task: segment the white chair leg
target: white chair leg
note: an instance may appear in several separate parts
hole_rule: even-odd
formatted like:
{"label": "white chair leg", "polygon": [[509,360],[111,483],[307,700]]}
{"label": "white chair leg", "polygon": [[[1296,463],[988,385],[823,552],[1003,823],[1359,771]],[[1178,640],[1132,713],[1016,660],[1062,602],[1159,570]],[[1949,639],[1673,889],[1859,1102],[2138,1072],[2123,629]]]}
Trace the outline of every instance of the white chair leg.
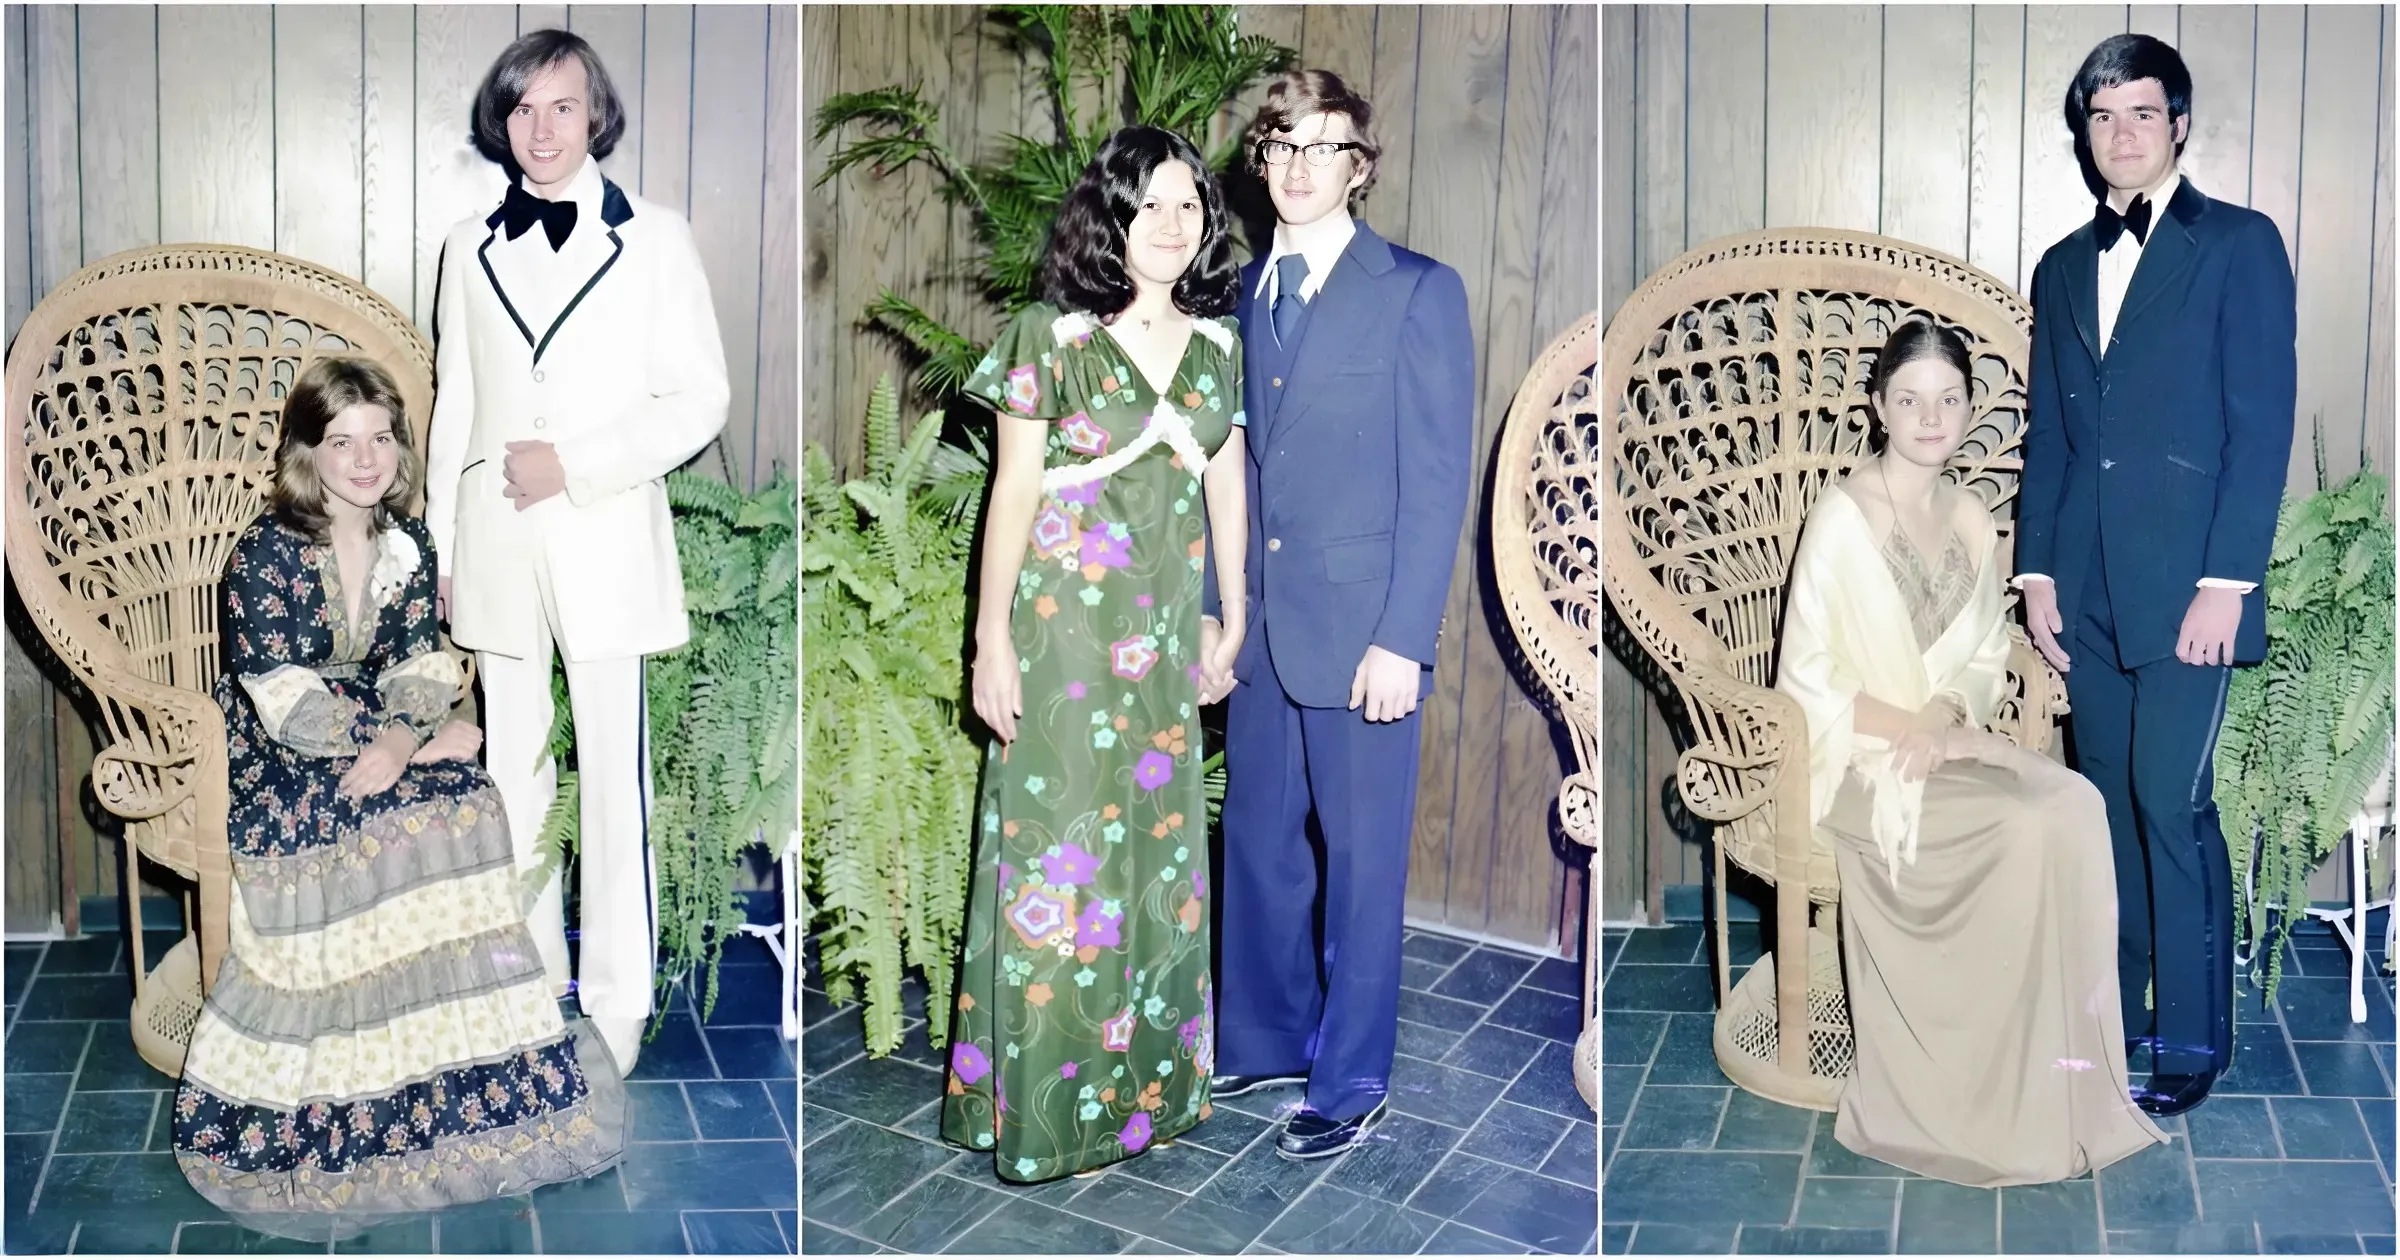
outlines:
{"label": "white chair leg", "polygon": [[2364,1023],[2368,1016],[2363,991],[2363,966],[2365,955],[2365,929],[2368,897],[2365,858],[2367,828],[2374,824],[2364,815],[2354,819],[2347,841],[2351,860],[2350,869],[2351,910],[2349,930],[2344,933],[2351,947],[2350,992],[2350,1014],[2353,1023]]}

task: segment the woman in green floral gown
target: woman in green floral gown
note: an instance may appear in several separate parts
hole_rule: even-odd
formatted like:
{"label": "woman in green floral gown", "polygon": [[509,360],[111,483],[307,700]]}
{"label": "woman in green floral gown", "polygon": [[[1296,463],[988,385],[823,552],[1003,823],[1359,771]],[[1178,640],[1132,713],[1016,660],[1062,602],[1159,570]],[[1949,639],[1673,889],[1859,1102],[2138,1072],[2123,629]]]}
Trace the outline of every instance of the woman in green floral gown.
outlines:
{"label": "woman in green floral gown", "polygon": [[[1190,143],[1160,128],[1132,127],[1111,136],[1063,204],[1042,266],[1046,298],[1013,320],[967,387],[995,407],[1000,438],[985,532],[973,685],[976,710],[999,737],[988,750],[977,816],[977,847],[942,1124],[948,1141],[995,1154],[998,1174],[1013,1181],[1043,1181],[1105,1165],[1170,1139],[1206,1117],[1214,1043],[1207,912],[1208,863],[1199,708],[1227,691],[1242,618],[1245,511],[1239,336],[1231,318],[1237,281],[1223,196]],[[1205,548],[1214,542],[1224,627],[1200,616]]]}

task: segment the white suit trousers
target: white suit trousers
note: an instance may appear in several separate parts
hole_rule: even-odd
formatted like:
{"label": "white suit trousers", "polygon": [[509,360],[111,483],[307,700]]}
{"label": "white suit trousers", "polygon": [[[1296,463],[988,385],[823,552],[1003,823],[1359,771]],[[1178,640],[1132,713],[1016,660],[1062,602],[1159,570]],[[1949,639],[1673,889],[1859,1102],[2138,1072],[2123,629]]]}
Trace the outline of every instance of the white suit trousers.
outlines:
{"label": "white suit trousers", "polygon": [[[657,882],[647,834],[650,779],[642,657],[629,656],[565,663],[574,726],[580,789],[579,944],[578,993],[583,1014],[597,1018],[646,1018],[652,1007]],[[537,558],[534,584],[541,604],[535,656],[524,659],[479,651],[478,666],[485,697],[487,766],[504,801],[520,875],[539,866],[538,837],[558,790],[558,766],[546,747],[555,716],[551,685],[556,615],[544,566]],[[563,870],[552,869],[526,918],[552,986],[563,989],[570,973],[563,913]]]}

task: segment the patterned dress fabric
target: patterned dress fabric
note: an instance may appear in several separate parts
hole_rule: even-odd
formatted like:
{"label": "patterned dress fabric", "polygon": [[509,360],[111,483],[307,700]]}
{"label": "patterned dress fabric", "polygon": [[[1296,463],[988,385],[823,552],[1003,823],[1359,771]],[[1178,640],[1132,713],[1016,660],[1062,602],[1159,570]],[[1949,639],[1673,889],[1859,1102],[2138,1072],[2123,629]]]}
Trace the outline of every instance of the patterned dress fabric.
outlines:
{"label": "patterned dress fabric", "polygon": [[1234,321],[1201,318],[1164,395],[1154,392],[1113,337],[1092,316],[1035,305],[1011,323],[967,387],[1002,413],[1047,423],[1044,484],[1013,606],[1012,633],[1023,677],[1017,742],[988,748],[977,814],[978,837],[941,1130],[950,1142],[995,1155],[998,1175],[1017,1182],[1053,1179],[1135,1155],[1206,1119],[1214,1045],[1208,926],[1208,856],[1198,689],[1205,508],[1200,473],[1239,419],[1240,339]]}
{"label": "patterned dress fabric", "polygon": [[174,1104],[173,1147],[194,1187],[238,1221],[269,1233],[318,1240],[347,1236],[389,1216],[512,1194],[601,1171],[622,1155],[625,1093],[612,1059],[588,1032],[565,1025],[525,926],[505,811],[486,773],[471,760],[410,765],[391,789],[357,802],[337,785],[384,724],[403,721],[426,737],[445,719],[463,680],[437,643],[431,537],[415,519],[382,533],[356,625],[333,551],[268,516],[239,540],[220,593],[223,670],[214,692],[228,725],[233,885],[228,953],[196,1027]]}

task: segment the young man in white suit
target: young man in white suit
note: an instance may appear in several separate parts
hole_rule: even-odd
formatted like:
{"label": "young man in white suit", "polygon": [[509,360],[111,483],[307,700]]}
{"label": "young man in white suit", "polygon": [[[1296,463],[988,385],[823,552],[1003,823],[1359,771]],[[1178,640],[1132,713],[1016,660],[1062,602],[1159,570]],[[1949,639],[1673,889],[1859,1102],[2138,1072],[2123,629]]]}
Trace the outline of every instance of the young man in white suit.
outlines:
{"label": "young man in white suit", "polygon": [[[632,1070],[652,1000],[657,893],[647,833],[649,775],[642,659],[688,640],[682,584],[663,477],[702,450],[725,424],[729,394],[723,351],[700,258],[686,220],[609,182],[598,168],[625,128],[617,97],[591,46],[564,30],[529,33],[503,52],[477,93],[473,124],[478,147],[509,170],[513,183],[501,206],[456,224],[444,242],[437,310],[437,390],[428,452],[428,523],[437,548],[440,599],[455,642],[478,652],[490,770],[506,805],[520,870],[538,866],[535,843],[557,790],[557,767],[545,750],[555,713],[550,689],[553,650],[564,655],[581,779],[578,998],[623,1070]],[[529,925],[555,990],[565,993],[569,978],[560,873],[554,868],[529,913]]]}

